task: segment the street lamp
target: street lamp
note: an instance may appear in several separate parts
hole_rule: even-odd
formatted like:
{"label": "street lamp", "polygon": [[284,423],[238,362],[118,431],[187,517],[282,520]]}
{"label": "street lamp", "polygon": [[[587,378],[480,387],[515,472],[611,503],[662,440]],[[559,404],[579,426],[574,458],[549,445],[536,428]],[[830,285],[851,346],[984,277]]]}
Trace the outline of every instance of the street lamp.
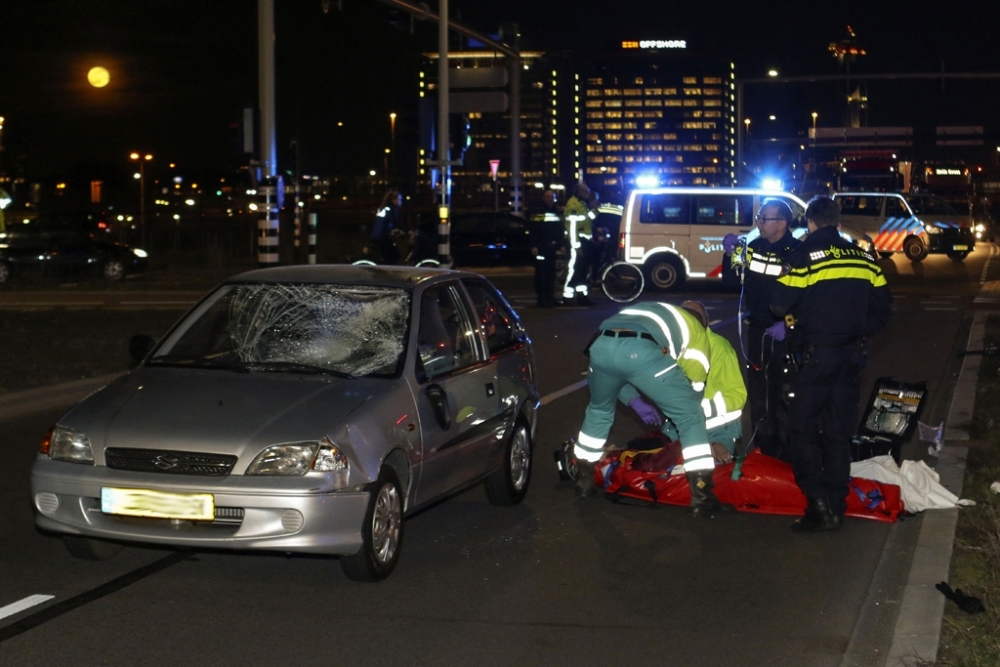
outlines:
{"label": "street lamp", "polygon": [[396,169],[395,158],[395,123],[397,115],[395,112],[391,112],[389,116],[390,116],[391,133],[391,142],[392,172],[394,176]]}
{"label": "street lamp", "polygon": [[144,180],[144,163],[153,159],[153,155],[149,154],[141,154],[133,151],[130,155],[130,160],[138,162],[139,166],[139,170],[138,177],[140,185],[140,217],[141,243],[144,250],[147,246],[147,233],[145,215]]}

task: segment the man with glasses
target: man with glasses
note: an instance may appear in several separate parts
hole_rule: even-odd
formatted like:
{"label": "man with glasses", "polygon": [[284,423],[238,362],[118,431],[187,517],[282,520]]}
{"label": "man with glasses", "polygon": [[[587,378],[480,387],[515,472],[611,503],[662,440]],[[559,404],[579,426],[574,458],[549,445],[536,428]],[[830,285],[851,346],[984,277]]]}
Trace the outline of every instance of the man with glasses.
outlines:
{"label": "man with glasses", "polygon": [[741,319],[747,323],[747,343],[745,354],[747,365],[747,384],[751,418],[750,445],[758,447],[765,455],[789,461],[788,440],[788,410],[783,388],[788,378],[785,343],[786,330],[784,321],[773,315],[770,309],[771,294],[786,257],[801,243],[789,232],[793,214],[786,201],[778,199],[765,199],[755,220],[760,235],[748,245],[742,256],[734,254],[734,263],[741,262],[743,289],[741,304]]}

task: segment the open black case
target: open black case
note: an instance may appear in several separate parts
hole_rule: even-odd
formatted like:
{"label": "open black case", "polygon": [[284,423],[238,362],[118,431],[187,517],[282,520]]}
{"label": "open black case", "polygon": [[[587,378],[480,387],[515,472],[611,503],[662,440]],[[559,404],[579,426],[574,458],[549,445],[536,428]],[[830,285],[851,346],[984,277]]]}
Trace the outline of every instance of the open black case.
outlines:
{"label": "open black case", "polygon": [[870,398],[863,411],[857,434],[852,440],[851,449],[852,461],[858,461],[890,453],[897,464],[901,464],[901,446],[910,439],[923,409],[927,392],[926,381],[911,383],[896,381],[890,376],[876,379]]}

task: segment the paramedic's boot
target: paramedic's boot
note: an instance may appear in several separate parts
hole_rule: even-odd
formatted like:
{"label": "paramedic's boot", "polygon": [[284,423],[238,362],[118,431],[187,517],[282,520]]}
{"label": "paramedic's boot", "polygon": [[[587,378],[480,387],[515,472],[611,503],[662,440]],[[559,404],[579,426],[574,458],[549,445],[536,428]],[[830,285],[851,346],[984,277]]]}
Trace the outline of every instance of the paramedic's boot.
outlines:
{"label": "paramedic's boot", "polygon": [[843,524],[843,516],[836,516],[832,513],[828,501],[824,499],[809,499],[804,516],[794,522],[792,529],[797,532],[814,532],[836,530]]}
{"label": "paramedic's boot", "polygon": [[691,502],[689,514],[695,518],[708,518],[732,512],[734,507],[721,503],[714,493],[713,470],[702,470],[704,471],[688,472],[686,476],[691,490]]}
{"label": "paramedic's boot", "polygon": [[574,486],[577,498],[587,498],[593,495],[596,491],[596,487],[594,483],[594,473],[595,463],[581,460],[577,460],[578,473],[574,481]]}

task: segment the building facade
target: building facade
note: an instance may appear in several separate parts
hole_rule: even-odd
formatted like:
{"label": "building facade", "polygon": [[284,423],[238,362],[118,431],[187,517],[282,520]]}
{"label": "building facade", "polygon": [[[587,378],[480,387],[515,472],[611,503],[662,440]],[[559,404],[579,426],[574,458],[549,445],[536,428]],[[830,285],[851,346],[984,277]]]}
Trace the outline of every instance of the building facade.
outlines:
{"label": "building facade", "polygon": [[733,64],[679,53],[682,40],[643,42],[624,42],[620,54],[593,61],[574,77],[574,138],[572,146],[575,170],[591,187],[624,193],[637,186],[730,186],[735,178],[736,142],[735,113],[735,69]]}

